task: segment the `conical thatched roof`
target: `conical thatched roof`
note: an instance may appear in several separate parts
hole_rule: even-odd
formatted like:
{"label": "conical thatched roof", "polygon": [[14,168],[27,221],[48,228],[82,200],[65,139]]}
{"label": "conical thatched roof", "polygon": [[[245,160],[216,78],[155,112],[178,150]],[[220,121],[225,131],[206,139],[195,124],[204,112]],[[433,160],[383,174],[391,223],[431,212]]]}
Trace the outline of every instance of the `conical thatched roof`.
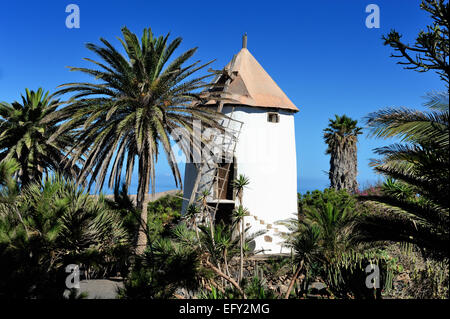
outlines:
{"label": "conical thatched roof", "polygon": [[[289,110],[295,112],[299,111],[298,109],[280,88],[253,56],[245,46],[240,51],[225,68],[228,74],[232,75],[232,80],[223,89],[227,94],[223,96],[232,100],[234,104],[238,104],[257,107],[277,108]],[[216,83],[224,83],[223,76],[217,79]]]}

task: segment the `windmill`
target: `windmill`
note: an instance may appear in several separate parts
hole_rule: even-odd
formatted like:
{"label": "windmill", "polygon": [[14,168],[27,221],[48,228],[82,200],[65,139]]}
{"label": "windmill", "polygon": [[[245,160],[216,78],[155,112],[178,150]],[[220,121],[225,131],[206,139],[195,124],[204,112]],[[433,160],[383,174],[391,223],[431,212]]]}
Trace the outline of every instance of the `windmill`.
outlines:
{"label": "windmill", "polygon": [[214,108],[226,116],[220,121],[224,129],[223,133],[211,136],[212,147],[219,151],[219,156],[214,152],[205,152],[206,156],[201,155],[201,161],[197,163],[186,163],[185,174],[183,212],[200,197],[208,206],[208,216],[213,219],[229,222],[232,212],[236,205],[236,199],[230,182],[241,173],[250,179],[249,189],[245,191],[243,205],[250,211],[250,216],[244,217],[244,222],[254,230],[268,230],[268,235],[255,240],[255,249],[276,253],[283,252],[281,234],[287,231],[281,226],[276,226],[276,221],[291,218],[297,211],[297,176],[295,138],[294,115],[299,110],[289,99],[247,49],[247,36],[244,35],[241,49],[217,76],[211,85],[210,91],[223,98],[209,101],[203,106]]}

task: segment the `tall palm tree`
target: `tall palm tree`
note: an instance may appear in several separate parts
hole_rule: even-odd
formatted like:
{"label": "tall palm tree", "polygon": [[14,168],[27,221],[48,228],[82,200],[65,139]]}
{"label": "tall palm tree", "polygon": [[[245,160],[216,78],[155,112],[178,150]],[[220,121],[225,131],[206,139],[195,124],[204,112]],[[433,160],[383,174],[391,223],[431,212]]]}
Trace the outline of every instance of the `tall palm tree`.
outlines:
{"label": "tall palm tree", "polygon": [[[102,46],[89,43],[87,48],[101,58],[102,62],[86,59],[96,65],[97,69],[70,67],[70,71],[78,71],[93,77],[97,82],[70,83],[63,85],[58,94],[74,93],[70,103],[61,113],[61,117],[69,119],[64,128],[82,128],[72,161],[85,158],[85,163],[79,178],[81,182],[90,177],[89,187],[95,182],[97,189],[102,188],[109,171],[109,187],[120,187],[123,171],[125,171],[125,185],[130,184],[136,157],[138,169],[137,207],[141,210],[141,222],[137,245],[137,253],[143,253],[147,243],[146,228],[149,184],[154,194],[155,188],[155,163],[158,158],[160,144],[165,153],[177,186],[182,183],[175,155],[170,144],[171,137],[178,142],[181,136],[188,145],[200,145],[201,138],[191,134],[193,130],[193,120],[200,120],[203,127],[211,127],[220,128],[217,119],[221,115],[210,108],[196,107],[195,102],[204,102],[207,97],[198,93],[208,85],[203,81],[213,74],[193,78],[189,77],[203,69],[213,61],[200,66],[199,61],[186,65],[185,62],[195,54],[196,48],[191,49],[176,57],[172,55],[182,41],[180,37],[171,42],[167,41],[170,35],[155,37],[150,29],[144,29],[141,40],[124,26],[122,30],[123,39],[119,39],[125,51],[124,56],[106,40],[101,38]],[[187,155],[191,152],[182,142],[181,147]]]}
{"label": "tall palm tree", "polygon": [[23,187],[33,181],[41,181],[43,173],[51,171],[60,171],[68,175],[75,174],[76,166],[71,166],[65,167],[66,161],[66,151],[73,141],[73,133],[67,131],[61,134],[54,135],[61,123],[61,119],[56,116],[56,109],[60,104],[58,100],[53,99],[49,96],[49,92],[44,92],[41,87],[36,91],[31,91],[26,88],[26,94],[22,96],[22,101],[10,104],[5,102],[0,102],[0,161],[4,161],[10,159],[14,159],[18,164],[20,168],[18,172],[19,181]]}
{"label": "tall palm tree", "polygon": [[328,147],[325,154],[330,154],[330,167],[329,176],[331,187],[338,190],[342,189],[346,189],[351,192],[355,192],[357,190],[358,186],[356,178],[357,176],[357,145],[358,135],[363,133],[361,131],[362,128],[357,126],[357,121],[350,118],[345,115],[341,116],[335,115],[335,119],[329,119],[329,126],[324,131],[324,138]]}
{"label": "tall palm tree", "polygon": [[369,114],[366,120],[373,136],[384,138],[395,137],[400,138],[401,142],[374,150],[383,157],[371,163],[375,171],[392,179],[386,182],[380,196],[369,196],[365,198],[381,208],[383,212],[366,216],[360,223],[361,236],[363,240],[372,241],[388,240],[413,243],[422,248],[424,253],[428,253],[438,257],[448,257],[449,231],[449,187],[450,167],[449,158],[449,115],[448,92],[436,92],[428,94],[427,104],[431,110],[425,112],[403,108],[399,109],[390,108]]}

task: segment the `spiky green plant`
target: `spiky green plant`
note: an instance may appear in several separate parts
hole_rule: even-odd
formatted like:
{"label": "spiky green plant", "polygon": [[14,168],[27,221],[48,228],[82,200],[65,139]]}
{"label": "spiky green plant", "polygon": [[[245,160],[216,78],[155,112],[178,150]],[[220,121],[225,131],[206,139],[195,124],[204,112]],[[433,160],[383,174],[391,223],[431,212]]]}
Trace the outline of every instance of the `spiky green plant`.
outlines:
{"label": "spiky green plant", "polygon": [[190,204],[187,209],[186,211],[185,218],[190,222],[191,222],[194,229],[196,233],[196,236],[198,241],[200,240],[199,235],[197,221],[198,217],[200,213],[200,208],[197,206],[193,204]]}
{"label": "spiky green plant", "polygon": [[232,186],[234,189],[236,193],[236,197],[237,197],[239,201],[239,205],[243,205],[243,193],[245,188],[247,188],[250,183],[250,179],[246,176],[241,174],[236,179],[232,181]]}
{"label": "spiky green plant", "polygon": [[125,287],[120,292],[120,297],[130,299],[139,299],[172,298],[179,288],[190,291],[197,289],[199,287],[201,278],[200,261],[199,253],[194,232],[186,227],[183,223],[172,229],[170,237],[162,237],[152,242],[150,248],[142,255],[137,256],[133,269],[129,276],[125,281]]}
{"label": "spiky green plant", "polygon": [[245,236],[245,224],[244,217],[249,215],[247,209],[243,208],[243,201],[244,189],[247,188],[250,183],[249,178],[244,175],[240,174],[236,179],[232,181],[232,186],[236,193],[236,198],[238,198],[238,206],[233,213],[235,218],[238,222],[238,226],[240,237],[241,246],[240,253],[240,275],[239,280],[243,279],[244,250]]}
{"label": "spiky green plant", "polygon": [[239,230],[240,246],[240,267],[239,280],[243,280],[243,272],[244,256],[245,234],[245,228],[244,217],[249,215],[249,211],[240,204],[237,208],[233,210],[233,218],[238,230]]}
{"label": "spiky green plant", "polygon": [[11,104],[4,102],[0,102],[0,162],[5,160],[12,159],[16,160],[19,165],[20,169],[17,173],[20,183],[23,187],[33,181],[40,181],[44,173],[52,171],[58,171],[68,176],[75,175],[77,169],[76,165],[78,161],[73,161],[72,165],[67,166],[67,152],[74,139],[74,134],[69,130],[55,135],[61,125],[62,119],[57,115],[57,108],[62,104],[58,101],[49,96],[49,92],[44,92],[41,87],[36,91],[26,89],[21,102],[16,101]]}
{"label": "spiky green plant", "polygon": [[20,168],[19,164],[13,159],[0,162],[0,205],[9,203],[13,203],[15,197],[18,193],[18,189],[16,181],[13,177]]}
{"label": "spiky green plant", "polygon": [[[309,284],[316,277],[320,277],[326,284],[328,290],[339,297],[346,298],[350,295],[360,298],[370,298],[371,291],[367,289],[364,284],[365,273],[364,268],[371,260],[376,262],[384,270],[384,257],[380,255],[379,247],[355,242],[353,229],[358,216],[366,214],[366,208],[357,203],[355,197],[343,190],[326,189],[322,192],[316,191],[300,196],[300,208],[299,217],[284,221],[277,222],[288,228],[289,232],[284,235],[286,245],[294,250],[294,263],[296,270],[284,298],[289,298],[294,283],[301,273],[305,274],[301,285],[300,294],[307,293]],[[389,268],[384,275],[390,274]]]}
{"label": "spiky green plant", "polygon": [[66,274],[65,267],[69,264],[76,264],[95,275],[101,276],[116,271],[127,264],[126,255],[118,255],[119,251],[128,246],[128,239],[119,215],[108,208],[102,198],[98,199],[88,194],[74,182],[57,174],[45,178],[43,184],[36,182],[29,184],[16,198],[15,202],[9,205],[9,209],[0,212],[0,271],[6,276],[0,285],[0,296],[16,296],[22,298],[62,298]]}

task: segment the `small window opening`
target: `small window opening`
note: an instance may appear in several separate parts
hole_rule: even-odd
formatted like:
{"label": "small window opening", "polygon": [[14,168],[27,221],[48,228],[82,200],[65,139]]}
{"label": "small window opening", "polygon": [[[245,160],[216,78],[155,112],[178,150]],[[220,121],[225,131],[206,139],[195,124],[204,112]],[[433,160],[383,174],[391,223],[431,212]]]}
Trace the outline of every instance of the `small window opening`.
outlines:
{"label": "small window opening", "polygon": [[279,114],[277,113],[268,113],[268,122],[274,123],[278,123],[279,121]]}

